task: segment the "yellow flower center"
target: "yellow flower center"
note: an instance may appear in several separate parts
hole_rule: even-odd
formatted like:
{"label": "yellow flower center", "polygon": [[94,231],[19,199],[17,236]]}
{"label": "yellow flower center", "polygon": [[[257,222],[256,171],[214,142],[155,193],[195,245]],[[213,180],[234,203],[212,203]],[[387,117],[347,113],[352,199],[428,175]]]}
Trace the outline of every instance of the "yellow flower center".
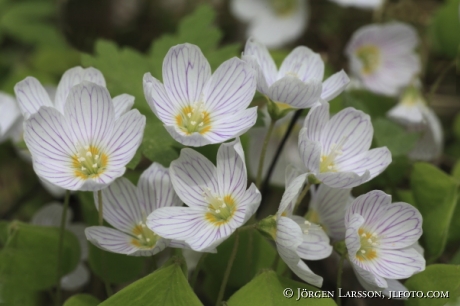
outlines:
{"label": "yellow flower center", "polygon": [[343,137],[341,141],[337,144],[332,144],[331,146],[328,154],[322,154],[320,158],[320,171],[321,173],[330,172],[337,172],[338,170],[336,164],[336,159],[337,157],[342,155],[343,153],[342,148],[348,138],[347,137]]}
{"label": "yellow flower center", "polygon": [[281,16],[288,16],[293,14],[296,10],[298,6],[298,1],[296,0],[269,0],[272,7],[276,15]]}
{"label": "yellow flower center", "polygon": [[361,60],[363,68],[362,69],[362,73],[366,75],[368,75],[374,73],[377,69],[380,64],[381,58],[381,56],[380,51],[378,47],[374,45],[365,45],[356,50],[356,56]]}
{"label": "yellow flower center", "polygon": [[178,127],[188,135],[195,133],[205,134],[207,132],[211,129],[211,122],[209,113],[204,109],[204,104],[201,102],[197,102],[190,106],[183,107],[179,114],[175,117]]}
{"label": "yellow flower center", "polygon": [[139,224],[135,226],[132,230],[133,240],[132,238],[131,243],[135,246],[139,248],[146,249],[151,249],[155,246],[157,242],[160,237],[151,230],[146,226],[145,222],[139,222]]}
{"label": "yellow flower center", "polygon": [[375,259],[377,256],[376,248],[378,245],[378,240],[375,234],[367,231],[362,228],[358,229],[358,233],[360,237],[360,242],[361,246],[359,250],[358,250],[356,254],[356,258],[360,261],[369,261]]}
{"label": "yellow flower center", "polygon": [[93,178],[97,177],[105,171],[108,162],[108,158],[107,154],[103,153],[100,149],[91,145],[87,145],[80,148],[76,154],[72,158],[72,164],[74,168],[74,172],[75,176],[85,179]]}
{"label": "yellow flower center", "polygon": [[236,211],[236,207],[235,202],[231,196],[232,195],[228,195],[221,197],[212,194],[210,188],[203,189],[203,195],[205,199],[209,204],[208,208],[208,212],[206,213],[205,218],[210,222],[217,226],[224,224],[230,221]]}

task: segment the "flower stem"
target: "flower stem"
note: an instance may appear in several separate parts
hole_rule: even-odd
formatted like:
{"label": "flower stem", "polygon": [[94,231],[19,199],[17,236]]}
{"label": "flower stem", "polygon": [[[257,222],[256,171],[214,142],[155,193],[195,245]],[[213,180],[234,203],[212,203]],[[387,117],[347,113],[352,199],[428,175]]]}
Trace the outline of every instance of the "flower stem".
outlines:
{"label": "flower stem", "polygon": [[198,276],[203,264],[206,257],[208,253],[203,253],[196,266],[191,277],[190,284],[191,288],[193,289],[196,283]]}
{"label": "flower stem", "polygon": [[99,221],[99,225],[103,226],[103,206],[102,195],[102,191],[100,190],[97,191],[98,199],[98,203]]}
{"label": "flower stem", "polygon": [[345,259],[343,255],[340,256],[338,271],[337,280],[337,297],[336,302],[338,306],[341,306],[341,299],[339,294],[339,289],[341,288],[342,284],[343,265],[344,259]]}
{"label": "flower stem", "polygon": [[262,175],[264,163],[265,158],[268,145],[270,138],[274,129],[274,128],[276,121],[272,119],[265,137],[263,145],[259,162],[257,175],[256,180],[256,185],[259,190],[260,190],[261,185],[262,181]]}
{"label": "flower stem", "polygon": [[302,191],[299,197],[298,197],[297,201],[295,205],[294,212],[296,212],[301,202],[304,198],[308,192],[311,186],[311,184],[312,183],[308,182]]}
{"label": "flower stem", "polygon": [[60,281],[62,272],[62,253],[66,223],[66,219],[70,196],[70,191],[66,189],[65,197],[61,219],[60,229],[59,234],[58,251],[57,256],[57,263],[56,280],[57,284],[55,305],[57,306],[61,305],[61,285]]}
{"label": "flower stem", "polygon": [[236,230],[235,235],[235,241],[234,243],[232,252],[223,278],[219,292],[218,297],[216,304],[216,306],[221,306],[226,287],[234,261],[235,260],[238,248],[239,240],[239,230]]}
{"label": "flower stem", "polygon": [[456,67],[456,60],[454,60],[445,67],[444,68],[439,75],[435,82],[432,86],[429,93],[429,103],[430,105],[432,101],[434,96],[438,89],[441,83],[444,79],[446,75],[449,70]]}

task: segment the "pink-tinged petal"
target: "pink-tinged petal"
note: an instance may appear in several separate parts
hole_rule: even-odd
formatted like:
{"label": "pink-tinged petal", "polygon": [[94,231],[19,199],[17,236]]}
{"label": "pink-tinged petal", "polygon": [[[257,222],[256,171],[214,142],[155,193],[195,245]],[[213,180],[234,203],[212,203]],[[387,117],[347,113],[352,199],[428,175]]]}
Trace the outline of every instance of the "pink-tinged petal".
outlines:
{"label": "pink-tinged petal", "polygon": [[74,133],[76,139],[81,146],[100,144],[104,140],[108,138],[112,132],[115,119],[114,107],[108,90],[104,87],[85,81],[71,88],[68,94],[68,98],[64,109],[64,113],[70,127]]}
{"label": "pink-tinged petal", "polygon": [[134,109],[122,115],[119,119],[115,121],[114,126],[112,126],[111,134],[103,142],[107,148],[108,162],[108,169],[119,169],[127,164],[132,159],[136,152],[142,141],[146,120],[145,116],[140,114],[138,110]]}
{"label": "pink-tinged petal", "polygon": [[41,84],[36,78],[32,77],[28,77],[16,84],[14,88],[17,101],[20,109],[24,117],[27,119],[33,114],[37,112],[42,106],[53,107],[53,104],[48,94],[44,88]]}
{"label": "pink-tinged petal", "polygon": [[55,100],[55,106],[60,112],[64,112],[66,102],[69,94],[72,87],[81,83],[85,81],[93,83],[106,88],[106,83],[104,78],[101,72],[94,68],[90,67],[85,69],[81,67],[77,66],[66,71],[63,75],[59,83],[56,91]]}
{"label": "pink-tinged petal", "polygon": [[293,220],[287,217],[278,216],[276,232],[276,244],[285,248],[290,248],[288,249],[296,250],[302,244],[303,240],[303,234],[301,229],[299,225]]}
{"label": "pink-tinged petal", "polygon": [[377,248],[377,258],[371,261],[358,262],[364,268],[372,273],[388,279],[403,279],[408,278],[414,274],[423,271],[425,268],[426,262],[422,255],[417,252],[414,248],[407,248],[396,250],[391,250]]}
{"label": "pink-tinged petal", "polygon": [[73,233],[77,238],[79,242],[80,246],[81,257],[80,258],[81,261],[87,260],[89,254],[88,243],[85,234],[86,225],[82,223],[72,223],[67,226],[66,229]]}
{"label": "pink-tinged petal", "polygon": [[303,82],[298,78],[290,75],[287,75],[278,80],[270,86],[268,94],[269,98],[273,101],[289,104],[291,107],[301,109],[312,107],[317,103],[320,97],[322,89],[321,81],[314,79]]}
{"label": "pink-tinged petal", "polygon": [[317,214],[319,218],[319,222],[327,234],[333,239],[339,241],[344,239],[345,235],[345,227],[344,218],[346,209],[351,203],[351,189],[342,189],[332,188],[324,184],[321,184],[316,191],[313,185],[311,191],[312,198],[309,210],[315,214]]}
{"label": "pink-tinged petal", "polygon": [[277,214],[279,216],[285,213],[289,216],[293,211],[297,200],[307,179],[307,172],[295,178],[291,183],[292,184],[287,185],[284,193],[282,197],[280,205]]}
{"label": "pink-tinged petal", "polygon": [[353,262],[357,262],[356,254],[360,248],[361,244],[359,235],[358,231],[360,227],[364,224],[365,220],[363,217],[356,213],[350,216],[349,217],[347,212],[348,220],[346,224],[345,242],[348,251],[349,259]]}
{"label": "pink-tinged petal", "polygon": [[391,196],[383,192],[378,190],[374,190],[358,197],[354,201],[348,208],[345,217],[345,225],[347,229],[349,226],[349,221],[354,214],[358,214],[364,218],[365,222],[365,226],[373,226],[379,222],[388,209],[391,203]]}
{"label": "pink-tinged petal", "polygon": [[0,143],[7,139],[14,131],[15,125],[20,123],[21,112],[16,102],[12,96],[0,92]]}
{"label": "pink-tinged petal", "polygon": [[348,160],[353,158],[358,154],[369,150],[372,140],[373,132],[373,128],[371,123],[370,116],[360,111],[353,108],[346,108],[331,118],[329,122],[325,126],[321,141],[323,148],[322,154],[329,154],[331,149],[335,146],[340,146],[341,154],[334,159],[336,164],[340,163],[344,165]]}
{"label": "pink-tinged petal", "polygon": [[370,175],[370,179],[374,178],[385,170],[392,161],[392,156],[390,152],[387,147],[379,147],[371,150],[360,154],[345,161],[341,161],[340,163],[337,163],[337,167],[342,171],[348,172],[353,172],[359,175],[363,175],[368,171]]}
{"label": "pink-tinged petal", "polygon": [[309,112],[302,127],[306,129],[306,133],[301,138],[307,137],[310,141],[314,141],[321,142],[321,136],[329,120],[329,103],[323,103],[319,105],[312,108]]}
{"label": "pink-tinged petal", "polygon": [[319,225],[311,223],[305,225],[305,218],[297,216],[292,216],[292,218],[303,230],[303,240],[301,245],[297,249],[297,253],[302,259],[313,260],[318,260],[326,258],[330,256],[332,252],[332,247],[330,244],[330,239],[324,231]]}
{"label": "pink-tinged petal", "polygon": [[257,73],[257,90],[263,94],[268,95],[268,87],[276,81],[277,69],[275,63],[268,50],[263,44],[253,38],[249,38],[246,43],[242,58],[247,62],[253,67]]}
{"label": "pink-tinged petal", "polygon": [[240,200],[242,204],[246,206],[246,214],[245,219],[243,223],[246,223],[258,209],[261,202],[261,196],[260,192],[257,188],[253,182],[248,189],[246,191],[242,199]]}
{"label": "pink-tinged petal", "polygon": [[122,115],[129,111],[132,107],[134,105],[135,97],[131,95],[127,94],[122,94],[113,98],[112,100],[114,107],[115,119],[117,119]]}
{"label": "pink-tinged petal", "polygon": [[[62,204],[57,202],[53,202],[43,207],[36,212],[33,216],[31,220],[32,224],[44,226],[59,227],[61,223],[63,208]],[[71,219],[72,219],[73,213],[71,209],[68,209],[66,216],[66,224],[69,224]]]}
{"label": "pink-tinged petal", "polygon": [[363,287],[367,290],[371,290],[382,291],[383,288],[388,288],[388,281],[384,278],[374,274],[360,267],[352,262],[352,267],[358,280]]}
{"label": "pink-tinged petal", "polygon": [[306,82],[310,80],[322,81],[324,74],[324,63],[321,58],[319,54],[315,53],[310,49],[304,46],[298,46],[285,58],[282,64],[278,73],[278,79],[280,79],[287,75],[294,75],[298,77],[302,82]]}
{"label": "pink-tinged petal", "polygon": [[137,195],[140,204],[144,212],[148,215],[156,209],[161,207],[172,206],[180,206],[182,202],[177,195],[172,186],[169,170],[158,163],[154,163],[143,172],[138,182]]}
{"label": "pink-tinged petal", "polygon": [[230,194],[237,201],[243,197],[246,191],[247,181],[247,174],[243,150],[239,137],[230,143],[223,143],[219,148],[217,155],[217,173],[219,192],[222,195]]}
{"label": "pink-tinged petal", "polygon": [[152,77],[150,73],[145,73],[143,80],[144,95],[150,107],[157,117],[163,122],[167,125],[174,126],[177,124],[175,118],[181,108],[181,104],[174,100],[171,100],[166,92],[164,85],[159,81],[153,77]]}
{"label": "pink-tinged petal", "polygon": [[339,95],[343,92],[350,82],[348,75],[346,74],[344,70],[341,70],[328,78],[328,79],[324,81],[322,85],[322,89],[321,98],[326,101],[330,101]]}
{"label": "pink-tinged petal", "polygon": [[192,103],[200,101],[204,86],[211,76],[211,69],[207,60],[197,46],[186,43],[174,46],[168,52],[163,62],[163,84],[170,99],[184,107],[188,106]]}
{"label": "pink-tinged petal", "polygon": [[396,249],[408,247],[415,243],[419,239],[422,234],[422,216],[416,208],[406,203],[399,202],[397,203],[393,203],[387,206],[387,211],[381,215],[377,223],[373,224],[375,225],[368,229],[379,237],[379,248],[390,249]]}
{"label": "pink-tinged petal", "polygon": [[277,249],[280,256],[283,260],[294,273],[300,278],[304,281],[317,287],[322,287],[323,278],[317,275],[309,269],[309,268],[300,258],[294,250],[287,248],[277,244]]}
{"label": "pink-tinged petal", "polygon": [[399,22],[394,22],[381,26],[381,33],[378,37],[374,38],[378,40],[386,55],[393,56],[406,53],[413,50],[419,44],[419,40],[417,32],[415,28],[407,24]]}
{"label": "pink-tinged petal", "polygon": [[70,291],[73,291],[78,289],[85,285],[89,280],[90,278],[90,273],[87,267],[82,263],[81,263],[77,265],[77,267],[73,271],[66,275],[62,277],[60,281],[62,289]]}
{"label": "pink-tinged petal", "polygon": [[361,175],[359,175],[353,172],[331,172],[316,174],[316,178],[326,185],[332,188],[351,188],[356,187],[370,180],[371,179],[369,171],[367,171]]}
{"label": "pink-tinged petal", "polygon": [[246,109],[251,102],[254,96],[256,88],[256,79],[255,72],[249,64],[237,58],[233,58],[221,64],[206,84],[203,90],[203,100],[206,106],[207,111],[212,115],[213,120],[218,120],[221,118],[228,118],[228,115]]}
{"label": "pink-tinged petal", "polygon": [[230,139],[240,136],[250,129],[256,122],[257,118],[257,107],[253,107],[243,111],[221,118],[215,122],[211,122],[212,129],[202,136],[207,139],[208,143],[221,143]]}
{"label": "pink-tinged petal", "polygon": [[[136,188],[128,179],[121,177],[115,181],[102,191],[103,215],[104,219],[114,227],[126,233],[132,233],[133,229],[141,222],[142,222],[147,215],[144,215],[141,207],[138,202]],[[94,194],[94,202],[97,209],[99,205],[98,194],[96,191]]]}
{"label": "pink-tinged petal", "polygon": [[215,194],[219,191],[216,167],[205,157],[201,154],[191,149],[186,148],[181,150],[181,153],[179,158],[171,163],[170,168],[170,174],[172,183],[177,194],[181,199],[185,203],[189,206],[195,207],[203,209],[207,209],[209,205],[205,199],[204,192],[206,188],[210,189],[211,193]]}
{"label": "pink-tinged petal", "polygon": [[306,128],[301,128],[299,135],[299,145],[298,143],[299,148],[300,156],[307,170],[308,171],[314,173],[318,173],[320,166],[321,150],[321,146],[320,142],[311,140],[307,137],[308,131]]}
{"label": "pink-tinged petal", "polygon": [[93,226],[86,228],[85,233],[88,240],[96,246],[102,249],[110,252],[123,254],[130,255],[139,250],[137,247],[132,244],[133,237],[115,229],[110,228],[102,226]]}

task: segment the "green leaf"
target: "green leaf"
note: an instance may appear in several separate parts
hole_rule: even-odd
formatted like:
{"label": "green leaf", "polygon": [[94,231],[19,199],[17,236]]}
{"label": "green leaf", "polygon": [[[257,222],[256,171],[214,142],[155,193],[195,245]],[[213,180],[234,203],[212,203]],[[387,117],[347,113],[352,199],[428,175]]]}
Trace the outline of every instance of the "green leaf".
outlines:
{"label": "green leaf", "polygon": [[104,301],[100,306],[124,306],[128,305],[133,306],[156,305],[193,306],[202,304],[194,293],[183,273],[180,262],[174,262],[135,282]]}
{"label": "green leaf", "polygon": [[[57,256],[59,236],[59,228],[37,226],[23,223],[16,221],[12,221],[8,226],[2,225],[0,234],[3,248],[0,253],[0,277],[1,281],[14,286],[19,286],[25,290],[43,290],[53,287],[56,283],[56,278]],[[62,254],[62,276],[74,270],[80,258],[80,247],[77,238],[70,232],[65,232]]]}
{"label": "green leaf", "polygon": [[100,301],[95,297],[89,294],[76,294],[65,301],[64,306],[96,306],[100,304]]}
{"label": "green leaf", "polygon": [[426,270],[413,276],[403,284],[410,290],[427,292],[428,291],[438,291],[449,292],[449,298],[442,298],[432,299],[426,298],[422,299],[418,298],[411,298],[406,301],[406,306],[440,306],[444,305],[449,301],[455,300],[456,298],[460,296],[460,265],[454,265],[434,264],[426,267]]}
{"label": "green leaf", "polygon": [[[300,298],[298,301],[298,293],[305,289],[308,291],[318,291],[318,289],[303,283],[298,282],[278,276],[274,271],[265,271],[261,273],[238,291],[228,300],[227,305],[230,306],[267,306],[290,305],[302,305],[319,306],[336,305],[332,298],[330,298],[334,293],[331,291],[329,297],[318,298]],[[284,297],[283,293],[286,288],[289,288],[293,290],[293,297],[289,298]]]}
{"label": "green leaf", "polygon": [[141,257],[131,256],[109,252],[100,249],[91,244],[89,244],[89,257],[88,261],[92,271],[105,282],[116,284],[128,282],[135,280],[142,272],[144,265],[145,258]]}
{"label": "green leaf", "polygon": [[427,163],[416,163],[411,176],[411,186],[416,205],[423,217],[423,228],[425,245],[427,253],[426,257],[428,261],[432,261],[439,257],[443,252],[446,244],[449,229],[457,201],[458,193],[458,183],[453,178],[432,165]]}
{"label": "green leaf", "polygon": [[[449,231],[448,243],[456,243],[460,242],[460,197],[458,197],[456,206],[453,215],[452,220]],[[454,166],[452,170],[452,175],[460,184],[460,160],[458,160]]]}
{"label": "green leaf", "polygon": [[453,0],[446,3],[438,9],[433,18],[432,27],[430,32],[439,52],[453,59],[457,56],[457,54],[460,42],[460,31],[459,8],[460,0]]}
{"label": "green leaf", "polygon": [[178,153],[173,147],[176,143],[166,130],[161,122],[157,120],[152,120],[147,122],[146,127],[144,133],[144,137],[142,145],[143,149],[143,153],[145,157],[152,161],[157,162],[161,164],[166,167],[169,167],[169,164],[174,160],[178,158]]}
{"label": "green leaf", "polygon": [[351,91],[342,93],[343,99],[343,103],[345,107],[354,107],[370,115],[373,120],[379,117],[384,117],[389,110],[393,107],[396,102],[397,101],[393,98],[376,94],[368,91],[362,90],[355,90]]}
{"label": "green leaf", "polygon": [[129,169],[134,170],[140,162],[142,158],[143,147],[142,143],[137,150],[135,154],[132,159],[126,166]]}
{"label": "green leaf", "polygon": [[376,141],[377,147],[386,146],[391,152],[393,157],[405,155],[409,153],[413,148],[418,140],[420,136],[419,134],[407,132],[402,127],[395,123],[383,118],[379,118],[373,121],[374,133],[374,137]]}
{"label": "green leaf", "polygon": [[455,136],[458,141],[460,141],[460,113],[458,114],[457,114],[454,120],[453,129],[454,136]]}

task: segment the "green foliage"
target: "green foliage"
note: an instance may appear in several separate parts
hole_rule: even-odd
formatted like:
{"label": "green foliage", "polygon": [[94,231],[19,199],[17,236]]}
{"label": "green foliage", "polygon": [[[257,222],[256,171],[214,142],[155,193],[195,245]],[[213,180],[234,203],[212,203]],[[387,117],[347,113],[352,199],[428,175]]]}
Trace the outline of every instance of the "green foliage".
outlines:
{"label": "green foliage", "polygon": [[[238,291],[228,300],[227,305],[230,306],[259,306],[298,305],[324,306],[329,305],[336,305],[334,301],[330,298],[302,298],[298,300],[298,288],[310,291],[318,291],[317,288],[279,276],[273,271],[265,270]],[[295,295],[291,298],[287,298],[283,296],[283,291],[287,288],[291,288]]]}
{"label": "green foliage", "polygon": [[426,257],[428,261],[433,261],[442,254],[445,247],[452,218],[457,203],[458,191],[458,182],[453,178],[432,165],[427,163],[416,163],[411,176],[411,186],[416,205],[423,217],[423,228],[426,253]]}
{"label": "green foliage", "polygon": [[[8,224],[3,221],[0,227],[0,241],[3,248],[0,253],[0,277],[2,282],[12,286],[18,286],[24,290],[35,291],[47,289],[53,287],[56,283],[57,253],[59,237],[59,228],[37,226],[23,223],[18,221],[14,221]],[[77,239],[71,232],[65,231],[62,257],[62,275],[68,274],[75,268],[80,258],[80,247]]]}
{"label": "green foliage", "polygon": [[193,306],[202,304],[194,293],[183,273],[181,266],[181,259],[168,262],[166,266],[139,280],[118,292],[99,305],[104,306],[118,306],[116,305],[124,306],[128,305],[133,306],[156,305]]}
{"label": "green foliage", "polygon": [[411,298],[406,301],[406,306],[440,306],[445,305],[448,301],[452,301],[460,296],[460,265],[454,265],[435,264],[426,267],[426,270],[413,276],[403,284],[410,290],[427,292],[428,291],[449,291],[449,299],[445,298],[430,299],[426,298],[422,299],[418,298]]}
{"label": "green foliage", "polygon": [[89,244],[89,257],[88,261],[92,271],[105,282],[116,284],[134,281],[141,273],[144,266],[144,257],[129,256],[105,251],[98,248],[91,244]]}
{"label": "green foliage", "polygon": [[383,118],[379,118],[373,121],[374,133],[374,137],[376,141],[377,147],[386,146],[391,152],[393,157],[405,155],[409,153],[412,150],[420,136],[419,134],[407,132],[402,127],[395,123]]}
{"label": "green foliage", "polygon": [[[456,206],[453,215],[452,220],[449,231],[448,243],[456,243],[460,242],[460,197],[458,197]],[[453,166],[452,175],[457,181],[460,185],[460,160],[458,160],[454,167]]]}
{"label": "green foliage", "polygon": [[460,0],[450,0],[440,7],[434,16],[431,31],[432,39],[437,47],[439,52],[453,59],[457,56],[458,49],[460,44],[460,31],[459,8]]}
{"label": "green foliage", "polygon": [[385,116],[388,111],[393,107],[396,101],[394,98],[384,96],[373,93],[368,91],[362,90],[354,90],[349,92],[345,92],[342,94],[343,104],[344,107],[353,107],[366,113],[370,115],[372,119]]}
{"label": "green foliage", "polygon": [[100,301],[98,299],[91,295],[87,294],[76,294],[69,298],[64,304],[64,306],[95,306],[99,305]]}

